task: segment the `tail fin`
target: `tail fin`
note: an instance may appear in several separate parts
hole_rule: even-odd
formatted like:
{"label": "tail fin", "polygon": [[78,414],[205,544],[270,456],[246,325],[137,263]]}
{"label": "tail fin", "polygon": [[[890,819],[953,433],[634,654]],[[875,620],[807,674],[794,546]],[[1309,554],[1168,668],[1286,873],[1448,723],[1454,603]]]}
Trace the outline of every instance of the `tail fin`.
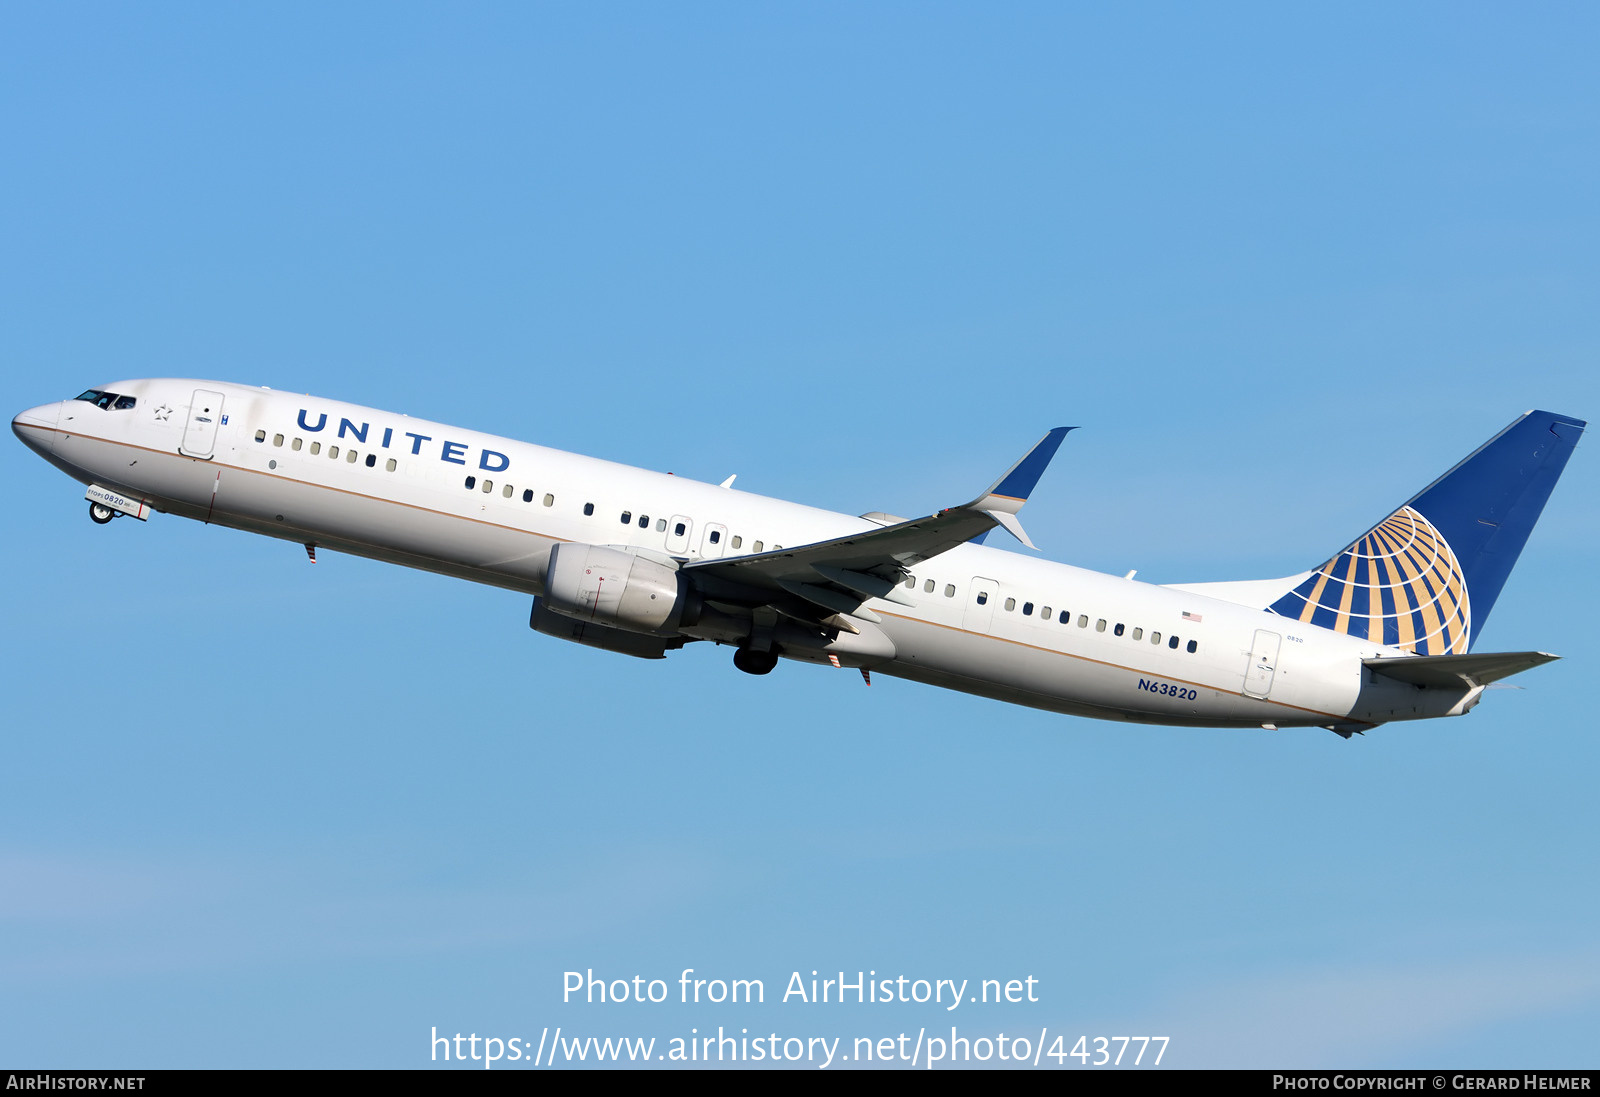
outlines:
{"label": "tail fin", "polygon": [[1424,655],[1462,654],[1470,650],[1586,424],[1581,419],[1530,410],[1384,520],[1266,607],[1270,612]]}

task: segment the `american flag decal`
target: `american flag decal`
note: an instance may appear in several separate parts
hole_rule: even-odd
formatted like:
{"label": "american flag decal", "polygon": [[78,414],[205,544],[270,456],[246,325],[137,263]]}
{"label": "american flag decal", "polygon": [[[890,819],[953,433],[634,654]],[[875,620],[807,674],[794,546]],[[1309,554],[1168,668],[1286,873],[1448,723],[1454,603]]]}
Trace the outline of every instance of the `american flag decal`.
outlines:
{"label": "american flag decal", "polygon": [[1203,619],[1202,615],[1184,611],[1182,614],[1182,618],[1187,621],[1198,623],[1202,623]]}

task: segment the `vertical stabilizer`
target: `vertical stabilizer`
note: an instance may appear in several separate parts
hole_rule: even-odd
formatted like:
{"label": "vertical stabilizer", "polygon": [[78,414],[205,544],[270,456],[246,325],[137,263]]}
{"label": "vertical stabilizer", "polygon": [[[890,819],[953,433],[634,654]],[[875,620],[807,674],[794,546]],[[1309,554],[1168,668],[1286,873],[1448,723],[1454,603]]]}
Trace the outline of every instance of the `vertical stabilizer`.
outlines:
{"label": "vertical stabilizer", "polygon": [[1368,532],[1310,574],[1268,607],[1271,612],[1424,655],[1463,654],[1471,649],[1586,423],[1572,417],[1530,410]]}

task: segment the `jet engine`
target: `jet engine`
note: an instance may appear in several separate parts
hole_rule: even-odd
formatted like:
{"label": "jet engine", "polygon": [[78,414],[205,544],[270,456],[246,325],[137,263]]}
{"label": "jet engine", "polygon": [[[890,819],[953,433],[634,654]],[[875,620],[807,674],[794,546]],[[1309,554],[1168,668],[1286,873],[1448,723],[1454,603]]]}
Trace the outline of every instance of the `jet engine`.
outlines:
{"label": "jet engine", "polygon": [[580,543],[563,543],[552,548],[542,604],[551,612],[592,624],[648,636],[677,637],[687,615],[692,621],[699,602],[679,570],[626,550]]}
{"label": "jet engine", "polygon": [[676,639],[646,636],[551,612],[543,598],[535,598],[530,618],[530,627],[538,632],[601,649],[641,658],[654,659],[664,658],[667,651],[681,648],[687,641],[681,638]]}

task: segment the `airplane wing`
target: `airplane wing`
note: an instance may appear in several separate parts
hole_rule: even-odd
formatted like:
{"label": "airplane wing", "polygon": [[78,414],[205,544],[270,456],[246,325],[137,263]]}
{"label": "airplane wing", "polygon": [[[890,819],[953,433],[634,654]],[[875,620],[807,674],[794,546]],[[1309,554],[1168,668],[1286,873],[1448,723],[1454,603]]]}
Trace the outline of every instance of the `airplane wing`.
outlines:
{"label": "airplane wing", "polygon": [[1054,428],[986,492],[970,502],[925,517],[820,542],[753,555],[698,561],[684,566],[683,571],[710,597],[747,604],[772,600],[761,592],[782,592],[832,613],[846,613],[876,621],[876,616],[858,607],[869,596],[896,601],[895,588],[911,567],[1001,526],[1030,548],[1034,547],[1015,517],[1071,427]]}

